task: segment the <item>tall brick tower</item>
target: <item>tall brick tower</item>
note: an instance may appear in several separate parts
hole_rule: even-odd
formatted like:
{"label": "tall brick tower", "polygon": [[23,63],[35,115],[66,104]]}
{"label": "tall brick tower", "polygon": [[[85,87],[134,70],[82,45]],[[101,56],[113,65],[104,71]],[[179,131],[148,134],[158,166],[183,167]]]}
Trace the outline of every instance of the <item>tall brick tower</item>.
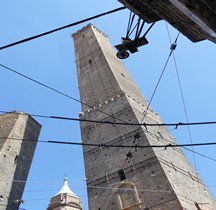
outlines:
{"label": "tall brick tower", "polygon": [[21,202],[22,204],[22,196],[26,181],[33,157],[35,149],[37,144],[37,140],[40,132],[41,125],[36,122],[32,117],[26,114],[22,113],[15,112],[11,112],[0,116],[0,210],[18,210]]}
{"label": "tall brick tower", "polygon": [[[89,205],[90,210],[160,210],[212,210],[216,209],[216,204],[213,198],[202,181],[185,156],[179,148],[157,148],[151,147],[141,148],[84,146],[83,150],[87,180]],[[104,121],[132,123],[162,123],[160,117],[149,108],[144,116],[148,104],[119,59],[116,58],[116,54],[105,34],[90,24],[73,34],[75,49],[76,61],[81,99],[83,103],[80,119]],[[81,122],[81,126],[82,142],[87,143],[96,144],[144,146],[177,144],[165,126],[152,127],[108,124],[86,122]]]}

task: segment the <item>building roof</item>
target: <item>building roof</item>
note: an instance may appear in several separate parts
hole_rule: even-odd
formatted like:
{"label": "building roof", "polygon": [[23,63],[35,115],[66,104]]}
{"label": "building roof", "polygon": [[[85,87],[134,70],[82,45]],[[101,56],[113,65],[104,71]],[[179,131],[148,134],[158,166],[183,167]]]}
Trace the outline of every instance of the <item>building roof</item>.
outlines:
{"label": "building roof", "polygon": [[56,195],[63,194],[69,194],[73,196],[78,197],[74,192],[71,192],[73,191],[69,188],[68,183],[68,181],[66,177],[65,176],[62,188],[60,190]]}
{"label": "building roof", "polygon": [[216,2],[212,0],[200,0],[202,1],[194,0],[148,0],[117,0],[124,4],[128,9],[132,11],[139,16],[148,23],[156,22],[162,19],[166,20],[169,23],[192,41],[195,42],[201,41],[207,39],[215,43],[216,43]]}

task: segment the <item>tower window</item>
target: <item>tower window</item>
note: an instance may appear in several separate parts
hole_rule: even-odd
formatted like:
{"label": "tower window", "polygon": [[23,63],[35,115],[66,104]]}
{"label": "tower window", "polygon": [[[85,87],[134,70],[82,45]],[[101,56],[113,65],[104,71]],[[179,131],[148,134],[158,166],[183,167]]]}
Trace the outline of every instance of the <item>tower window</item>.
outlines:
{"label": "tower window", "polygon": [[125,181],[121,183],[118,189],[117,200],[119,205],[119,209],[122,210],[126,210],[124,209],[131,210],[136,210],[140,209],[141,200],[140,202],[136,188],[136,186],[131,182]]}
{"label": "tower window", "polygon": [[120,181],[122,181],[126,179],[125,174],[123,170],[119,170],[118,173],[118,174]]}
{"label": "tower window", "polygon": [[195,203],[196,208],[199,210],[214,210],[210,207],[209,203]]}
{"label": "tower window", "polygon": [[14,159],[14,163],[15,165],[18,161],[19,156],[17,154]]}

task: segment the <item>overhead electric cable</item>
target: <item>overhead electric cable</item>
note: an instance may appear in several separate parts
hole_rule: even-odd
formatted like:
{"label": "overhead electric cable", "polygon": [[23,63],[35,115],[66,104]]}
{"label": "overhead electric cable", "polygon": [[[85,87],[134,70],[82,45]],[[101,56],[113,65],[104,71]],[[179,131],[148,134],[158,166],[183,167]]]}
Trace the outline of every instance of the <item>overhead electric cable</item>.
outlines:
{"label": "overhead electric cable", "polygon": [[[39,143],[52,143],[44,140],[29,139],[13,138],[0,137],[0,139],[8,139],[22,141],[38,141]],[[196,154],[213,161],[216,161],[216,159],[210,157],[197,152],[195,152]],[[93,146],[97,146],[101,148],[102,147],[108,147],[107,144],[102,144],[104,145],[98,144],[91,144],[92,147]],[[79,142],[81,143],[70,143],[72,146],[72,144],[75,145],[86,146],[90,146],[90,145],[89,145]],[[137,149],[137,146],[135,145],[125,146],[121,145],[122,148],[128,147]],[[192,150],[183,145],[181,145],[181,147],[191,152],[192,152]],[[170,145],[172,144],[168,141],[166,142],[169,142],[165,145]],[[161,148],[167,148],[167,146],[161,146]],[[58,144],[62,143],[60,142],[62,141],[58,141]],[[213,142],[212,145],[216,144],[216,143]],[[63,141],[62,144],[65,144]],[[199,146],[203,146],[205,145],[201,145]],[[57,142],[51,142],[54,143],[55,143]],[[113,147],[116,145],[111,146]],[[176,147],[178,147],[177,145]]]}
{"label": "overhead electric cable", "polygon": [[[198,152],[196,152],[194,151],[197,155],[198,155],[207,159],[215,161],[216,159],[213,158]],[[164,141],[168,144],[173,143],[173,142],[167,139],[163,138]],[[188,152],[193,152],[193,150],[190,149],[186,147],[181,147],[184,149],[190,151]],[[154,135],[152,132],[149,131],[147,132]],[[180,151],[181,153],[181,150],[175,150],[179,152]]]}
{"label": "overhead electric cable", "polygon": [[34,79],[19,72],[2,64],[0,64],[0,67],[4,67],[3,68],[8,70],[12,72],[29,80],[48,89],[53,91],[70,99],[87,106],[91,108],[92,109],[94,109],[110,117],[120,121],[126,123],[126,122],[120,119],[116,118],[116,117],[105,112],[95,107],[91,106],[86,103],[82,102],[82,101],[75,98],[56,89]]}
{"label": "overhead electric cable", "polygon": [[10,44],[0,47],[0,51],[1,50],[20,44],[23,43],[39,38],[50,34],[56,32],[73,26],[78,25],[85,22],[98,18],[103,16],[117,12],[121,10],[123,10],[127,8],[125,7],[119,7],[121,8],[117,8],[100,14],[84,19],[67,25],[51,30],[37,35],[26,38]]}
{"label": "overhead electric cable", "polygon": [[112,147],[117,148],[115,147],[128,148],[167,148],[172,147],[170,148],[177,147],[183,147],[200,146],[205,146],[216,145],[216,142],[201,143],[187,144],[176,144],[158,145],[126,145],[121,145],[103,144],[94,144],[86,143],[68,142],[58,141],[48,140],[47,143],[64,144],[80,145],[85,146],[90,146],[107,147]]}
{"label": "overhead electric cable", "polygon": [[216,161],[216,159],[210,157],[200,153],[188,148],[184,147],[181,148],[185,148],[183,149],[187,150],[200,156],[210,160]]}
{"label": "overhead electric cable", "polygon": [[36,114],[30,114],[18,112],[14,112],[4,111],[0,110],[0,113],[4,114],[8,114],[7,113],[18,115],[16,114],[25,115],[29,115],[33,117],[36,117],[48,119],[53,119],[62,120],[73,121],[88,122],[102,124],[123,125],[121,126],[136,126],[155,127],[159,127],[164,126],[171,127],[175,127],[175,129],[182,126],[186,126],[191,125],[189,126],[204,125],[211,125],[216,124],[216,121],[212,121],[194,122],[189,122],[167,123],[134,123],[120,122],[104,121],[96,120],[92,120],[76,118],[60,116],[52,116]]}
{"label": "overhead electric cable", "polygon": [[62,92],[57,90],[57,89],[51,87],[30,77],[23,74],[17,71],[2,64],[0,64],[0,66],[14,73],[27,79],[44,87],[53,91],[57,93],[73,100],[80,103],[84,103],[79,100],[66,94]]}
{"label": "overhead electric cable", "polygon": [[105,144],[101,143],[101,144],[90,143],[76,142],[66,141],[48,140],[43,140],[19,138],[0,137],[0,139],[6,139],[22,141],[36,141],[42,143],[62,144],[69,145],[74,145],[85,146],[96,147],[115,148],[166,148],[182,147],[201,146],[207,146],[216,145],[216,142],[197,143],[191,144],[170,144],[172,143],[161,145],[131,145],[113,144]]}
{"label": "overhead electric cable", "polygon": [[[120,189],[117,187],[110,187],[96,186],[92,185],[82,186],[83,185],[79,186],[70,185],[69,187],[73,189],[77,189],[82,190],[86,188],[103,189],[111,190],[112,189]],[[135,190],[139,191],[152,192],[166,192],[168,193],[173,191],[165,190],[149,190],[145,188],[138,188]],[[50,190],[43,189],[39,190],[25,190],[26,193],[35,193],[40,192],[53,191],[57,191],[60,189],[52,189]],[[46,183],[43,185],[47,185],[47,184],[48,183],[48,185],[53,185],[53,184],[54,183],[43,182],[44,183]],[[30,183],[39,184],[37,183],[41,184],[41,183],[36,181],[32,181]],[[17,183],[23,183],[24,181],[21,180],[16,180]],[[206,187],[216,187],[215,185],[210,185]],[[133,192],[133,189],[129,188],[124,188],[127,189],[128,191],[132,190]],[[8,181],[14,181],[12,180],[1,180],[5,182]],[[54,184],[54,185],[59,185],[62,183],[57,183],[59,184]],[[26,182],[24,183],[29,183],[29,182],[30,181],[25,181]],[[181,188],[184,189],[188,189],[188,187],[186,188]],[[28,201],[28,199],[25,199],[25,201]],[[194,188],[189,188],[191,189],[195,188],[193,187]],[[0,192],[0,193],[4,193],[2,192]]]}

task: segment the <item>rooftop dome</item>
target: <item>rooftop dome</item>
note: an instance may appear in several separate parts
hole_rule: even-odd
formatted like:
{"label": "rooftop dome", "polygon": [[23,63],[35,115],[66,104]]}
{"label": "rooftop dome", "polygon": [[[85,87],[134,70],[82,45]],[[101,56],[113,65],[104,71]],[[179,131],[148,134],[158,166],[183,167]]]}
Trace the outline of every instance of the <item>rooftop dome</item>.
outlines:
{"label": "rooftop dome", "polygon": [[73,192],[71,190],[68,185],[68,182],[66,176],[64,179],[64,183],[61,189],[60,190],[56,195],[63,194],[69,194],[74,196],[77,197],[77,195]]}

